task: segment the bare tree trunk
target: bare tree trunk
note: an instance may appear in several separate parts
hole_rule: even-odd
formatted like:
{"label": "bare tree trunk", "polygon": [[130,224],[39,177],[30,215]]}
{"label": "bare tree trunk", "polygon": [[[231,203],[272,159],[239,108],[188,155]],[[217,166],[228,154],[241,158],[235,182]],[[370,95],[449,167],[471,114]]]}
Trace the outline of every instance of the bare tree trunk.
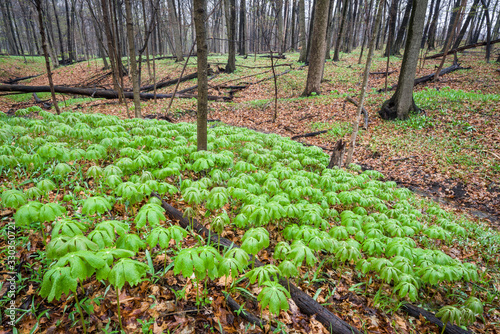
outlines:
{"label": "bare tree trunk", "polygon": [[339,61],[340,46],[343,36],[345,28],[345,22],[347,17],[348,1],[349,0],[344,0],[343,3],[343,7],[342,12],[341,21],[338,34],[336,41],[334,53],[333,61]]}
{"label": "bare tree trunk", "polygon": [[413,92],[414,82],[418,60],[420,45],[424,27],[427,4],[427,0],[413,0],[413,8],[409,24],[409,28],[401,70],[398,81],[397,89],[393,96],[389,100],[385,101],[379,113],[383,119],[395,119],[396,117],[403,120],[408,118],[410,111],[419,111],[413,99]]}
{"label": "bare tree trunk", "polygon": [[38,19],[40,27],[40,31],[42,47],[45,59],[47,74],[51,92],[52,100],[55,108],[58,115],[60,114],[60,110],[57,101],[54,89],[54,87],[50,65],[46,38],[43,21],[41,0],[34,0],[37,12],[38,12]]}
{"label": "bare tree trunk", "polygon": [[132,12],[131,7],[130,0],[125,0],[126,18],[127,31],[129,50],[130,65],[132,77],[133,91],[134,98],[135,116],[137,118],[141,118],[141,106],[139,94],[140,94],[140,90],[137,69],[136,56],[136,52],[134,38],[134,32],[132,18]]}
{"label": "bare tree trunk", "polygon": [[174,41],[174,48],[176,59],[177,62],[182,61],[184,60],[183,55],[181,40],[181,38],[178,18],[176,12],[174,2],[174,0],[168,0],[168,13],[169,17],[170,25],[173,31]]}
{"label": "bare tree trunk", "polygon": [[485,13],[487,29],[487,37],[486,56],[486,60],[488,64],[490,60],[491,47],[490,42],[491,44],[491,21],[490,19],[488,5],[489,1],[487,5],[484,0],[481,0]]}
{"label": "bare tree trunk", "polygon": [[435,41],[437,25],[438,20],[439,16],[439,11],[441,0],[436,0],[435,7],[431,23],[429,28],[428,45],[429,50],[431,50],[435,49]]}
{"label": "bare tree trunk", "polygon": [[392,53],[393,55],[400,54],[400,50],[402,47],[407,28],[408,23],[411,12],[412,6],[412,1],[408,0],[407,7],[406,5],[404,16],[401,22],[400,27],[398,31],[396,40],[392,48]]}
{"label": "bare tree trunk", "polygon": [[240,0],[240,11],[239,32],[239,54],[242,55],[246,55],[246,14],[247,16],[246,9],[246,0]]}
{"label": "bare tree trunk", "polygon": [[320,86],[323,75],[324,65],[325,60],[326,38],[327,21],[328,15],[329,0],[317,0],[316,3],[315,14],[316,12],[312,32],[311,50],[309,67],[306,85],[305,89],[302,95],[305,96],[310,96],[313,92],[320,95]]}
{"label": "bare tree trunk", "polygon": [[376,19],[375,24],[375,30],[372,35],[369,44],[369,49],[365,68],[363,76],[363,82],[356,115],[355,119],[353,122],[353,131],[351,136],[351,140],[345,165],[348,167],[352,161],[352,158],[355,146],[357,136],[359,129],[359,125],[366,95],[371,64],[375,47],[375,42],[378,31],[379,24],[381,20],[383,8],[383,4],[384,0],[380,0],[380,2],[378,6]]}
{"label": "bare tree trunk", "polygon": [[52,0],[52,4],[54,12],[54,15],[56,23],[58,34],[60,51],[61,53],[61,58],[63,65],[65,62],[65,56],[64,51],[63,40],[60,26],[59,19],[57,12],[57,9],[55,3],[57,1],[53,0]]}
{"label": "bare tree trunk", "polygon": [[229,7],[226,12],[229,16],[225,18],[228,22],[228,33],[227,31],[228,39],[228,61],[225,70],[226,73],[233,73],[236,69],[235,61],[236,49],[236,44],[235,40],[236,34],[236,0],[229,0],[225,2]]}
{"label": "bare tree trunk", "polygon": [[465,21],[454,43],[452,48],[455,49],[459,47],[462,40],[466,33],[468,28],[471,21],[477,13],[477,7],[479,3],[479,0],[474,0],[474,3],[473,3]]}
{"label": "bare tree trunk", "polygon": [[305,15],[305,0],[298,0],[299,4],[299,45],[300,51],[299,62],[305,62],[307,58],[306,32]]}
{"label": "bare tree trunk", "polygon": [[396,27],[397,16],[398,0],[392,0],[391,5],[389,11],[388,35],[387,46],[384,55],[385,57],[389,57],[390,55],[394,55],[393,50],[394,38]]}
{"label": "bare tree trunk", "polygon": [[455,18],[454,24],[453,24],[451,33],[449,36],[448,40],[447,40],[444,48],[443,53],[444,54],[436,72],[433,80],[434,82],[439,81],[439,75],[443,66],[445,62],[448,51],[454,38],[455,32],[456,28],[457,30],[458,22],[460,21],[459,17],[461,16],[463,10],[464,10],[467,3],[467,0],[461,0],[461,3]]}
{"label": "bare tree trunk", "polygon": [[207,99],[208,91],[208,82],[207,78],[208,64],[207,55],[208,57],[208,48],[206,38],[206,19],[207,13],[206,4],[206,0],[193,0],[197,47],[197,59],[198,81],[197,117],[197,150],[207,150],[207,123],[208,103]]}

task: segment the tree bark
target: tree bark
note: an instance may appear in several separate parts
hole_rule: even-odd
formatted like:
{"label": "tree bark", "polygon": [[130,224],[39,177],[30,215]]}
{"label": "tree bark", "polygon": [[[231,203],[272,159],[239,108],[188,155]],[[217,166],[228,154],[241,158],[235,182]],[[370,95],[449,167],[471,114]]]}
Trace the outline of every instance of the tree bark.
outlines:
{"label": "tree bark", "polygon": [[401,50],[406,32],[409,19],[411,13],[412,5],[413,4],[411,0],[408,0],[408,2],[406,6],[404,16],[402,20],[398,31],[396,40],[392,48],[392,54],[395,55],[400,54],[400,50]]}
{"label": "tree bark", "polygon": [[345,165],[348,167],[352,161],[353,154],[357,136],[359,129],[359,125],[366,95],[368,84],[368,79],[370,74],[370,70],[375,46],[376,35],[378,34],[377,28],[381,19],[382,15],[383,1],[385,0],[381,0],[377,8],[377,13],[375,25],[375,30],[373,33],[369,43],[369,49],[365,68],[363,76],[363,82],[360,96],[356,116],[353,122],[353,131],[351,136],[351,140]]}
{"label": "tree bark", "polygon": [[44,29],[43,21],[42,8],[41,0],[34,0],[36,9],[38,13],[38,19],[40,27],[40,31],[42,47],[45,59],[45,62],[47,73],[52,99],[54,106],[58,115],[60,114],[60,110],[56,99],[54,87],[50,65],[49,56],[47,48],[47,44],[46,37]]}
{"label": "tree bark", "polygon": [[132,17],[132,12],[131,7],[130,0],[125,0],[126,18],[127,33],[129,50],[130,65],[132,77],[133,90],[134,110],[136,118],[141,118],[141,114],[140,91],[138,75],[137,70],[136,55],[136,51],[134,37],[134,31]]}
{"label": "tree bark", "polygon": [[439,10],[441,2],[441,0],[436,0],[435,7],[431,23],[429,28],[428,45],[429,50],[431,50],[435,49],[435,41],[437,25],[438,20],[439,16]]}
{"label": "tree bark", "polygon": [[396,30],[397,13],[398,7],[398,0],[392,0],[391,5],[389,10],[388,29],[388,37],[386,50],[385,51],[383,56],[388,57],[395,54],[393,49]]}
{"label": "tree bark", "polygon": [[443,52],[443,57],[435,73],[434,79],[432,80],[437,81],[438,81],[441,70],[443,67],[451,44],[454,38],[456,28],[457,28],[463,9],[464,10],[467,3],[467,0],[461,0],[461,3],[456,14],[455,20],[450,34],[448,39],[446,42]]}
{"label": "tree bark", "polygon": [[230,16],[225,18],[228,20],[228,33],[227,31],[228,39],[228,59],[227,64],[225,70],[226,73],[233,73],[236,69],[235,59],[236,51],[236,44],[235,40],[236,34],[236,0],[228,0],[225,2],[229,7],[226,12]]}
{"label": "tree bark", "polygon": [[168,0],[168,14],[171,28],[172,28],[174,39],[174,50],[177,63],[184,60],[182,49],[180,30],[179,23],[174,4],[174,0]]}
{"label": "tree bark", "polygon": [[477,8],[479,1],[480,0],[474,0],[474,3],[473,3],[465,21],[453,45],[453,49],[455,49],[459,47],[462,40],[466,33],[468,28],[471,21],[477,13]]}
{"label": "tree bark", "polygon": [[298,0],[299,2],[299,45],[300,51],[299,62],[305,62],[307,58],[306,32],[305,15],[305,0]]}
{"label": "tree bark", "polygon": [[343,6],[341,20],[339,30],[336,41],[335,46],[333,61],[339,61],[340,46],[344,32],[345,28],[345,23],[347,14],[348,0],[344,0],[343,2]]}
{"label": "tree bark", "polygon": [[208,62],[207,58],[208,54],[208,48],[206,38],[206,19],[207,15],[206,0],[193,0],[194,10],[194,20],[196,32],[197,52],[198,87],[197,112],[197,150],[207,150],[207,123],[208,103],[207,99],[208,91],[208,82],[207,78]]}
{"label": "tree bark", "polygon": [[320,95],[320,86],[323,75],[324,65],[325,60],[326,38],[327,21],[328,15],[329,0],[316,0],[315,17],[312,33],[311,52],[307,80],[305,89],[302,95],[305,96],[310,96],[313,92]]}
{"label": "tree bark", "polygon": [[385,101],[379,113],[383,119],[393,119],[397,118],[404,120],[408,118],[410,111],[418,111],[418,107],[414,104],[413,93],[414,82],[418,60],[419,52],[423,31],[427,4],[427,0],[413,0],[413,8],[410,20],[408,34],[397,89],[394,95],[389,100]]}
{"label": "tree bark", "polygon": [[246,14],[247,16],[246,9],[246,0],[240,0],[240,11],[239,32],[239,54],[242,55],[246,55]]}

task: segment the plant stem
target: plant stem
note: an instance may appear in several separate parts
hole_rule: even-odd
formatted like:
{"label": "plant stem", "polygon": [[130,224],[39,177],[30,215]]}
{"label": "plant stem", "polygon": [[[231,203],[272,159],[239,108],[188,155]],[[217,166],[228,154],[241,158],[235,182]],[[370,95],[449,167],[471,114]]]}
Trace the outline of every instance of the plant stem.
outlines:
{"label": "plant stem", "polygon": [[78,299],[77,292],[74,292],[74,293],[76,304],[77,309],[80,314],[83,329],[83,333],[86,334],[87,332],[86,326],[82,309],[81,309],[79,300]]}
{"label": "plant stem", "polygon": [[119,302],[120,294],[120,289],[117,289],[117,313],[119,321],[119,323],[121,331],[125,331],[123,329],[121,316],[120,309],[120,300]]}
{"label": "plant stem", "polygon": [[43,222],[40,222],[41,228],[42,237],[44,246],[47,246],[46,239],[46,237],[44,229],[45,229],[45,224],[44,226]]}

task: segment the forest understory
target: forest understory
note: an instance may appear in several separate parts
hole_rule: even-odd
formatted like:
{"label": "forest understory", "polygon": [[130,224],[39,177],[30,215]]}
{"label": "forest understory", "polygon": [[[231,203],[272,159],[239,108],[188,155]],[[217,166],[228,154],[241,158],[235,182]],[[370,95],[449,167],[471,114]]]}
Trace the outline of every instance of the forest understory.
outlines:
{"label": "forest understory", "polygon": [[[458,55],[458,63],[464,68],[442,76],[438,82],[430,81],[415,87],[414,98],[422,113],[411,115],[407,121],[383,121],[377,111],[392,92],[376,92],[396,84],[402,57],[392,57],[386,70],[386,59],[377,54],[373,61],[365,107],[368,114],[368,127],[360,131],[352,162],[360,166],[359,171],[372,170],[383,174],[382,181],[393,181],[414,191],[418,198],[430,198],[460,219],[466,219],[482,228],[500,230],[500,76],[498,63],[486,64],[482,53],[471,51]],[[236,57],[237,70],[231,74],[221,73],[227,56],[209,55],[209,63],[213,71],[209,83],[209,96],[227,97],[228,101],[209,101],[209,133],[226,124],[292,139],[308,146],[317,146],[330,156],[338,140],[349,141],[357,106],[349,101],[358,100],[364,64],[358,64],[359,50],[342,55],[340,62],[326,61],[320,95],[301,97],[308,68],[297,61],[298,53],[287,54],[272,64],[277,75],[277,97],[275,91],[271,60],[260,56]],[[200,282],[163,269],[172,261],[173,254],[170,250],[152,259],[156,274],[135,286],[116,291],[92,279],[81,284],[80,301],[84,299],[88,332],[111,332],[118,329],[117,298],[121,307],[121,317],[127,332],[154,333],[238,333],[268,332],[270,328],[252,327],[229,307],[224,292],[228,276],[211,280],[202,287]],[[323,262],[318,267],[302,270],[295,284],[334,314],[364,333],[437,333],[439,328],[422,317],[411,317],[400,307],[404,304],[395,299],[389,284],[382,283],[372,275],[367,284],[351,261],[340,269]],[[36,251],[44,248],[42,237],[32,231],[29,235],[31,250],[23,249],[20,254],[24,287],[17,297],[24,313],[18,325],[20,333],[43,332],[49,333],[82,332],[80,318],[74,307],[74,293],[59,302],[49,302],[38,295],[40,283],[29,278],[40,266]],[[462,290],[487,300],[484,315],[467,328],[475,333],[500,333],[499,282],[498,254],[487,257],[482,253],[487,247],[475,249],[438,240],[431,244],[454,258],[475,262],[483,274],[481,283],[459,283]],[[308,316],[289,298],[290,308],[275,319],[271,313],[260,309],[256,298],[241,291],[247,290],[254,296],[259,295],[263,287],[244,280],[237,283],[241,290],[232,296],[251,313],[267,321],[279,320],[287,333],[328,333],[324,325],[313,316]],[[103,70],[100,59],[57,68],[53,73],[54,84],[71,87],[112,89],[111,74]],[[147,118],[165,119],[173,123],[196,123],[196,98],[175,98],[167,112],[170,99],[141,100],[142,115]],[[61,112],[110,115],[127,120],[127,107],[133,112],[131,99],[127,106],[112,100],[57,94]],[[32,86],[47,86],[42,61],[32,58],[1,57],[0,62],[0,81],[37,75],[16,84]],[[0,110],[9,117],[44,118],[36,113],[21,114],[16,112],[36,105],[51,112],[50,93],[37,93],[38,103],[30,93],[10,95],[0,93]],[[191,57],[183,73],[184,63],[168,59],[156,60],[156,82],[172,80],[196,72],[196,57]],[[452,286],[429,286],[425,299],[413,304],[435,311],[454,300]],[[419,62],[416,77],[421,77],[434,72],[440,60],[431,59]],[[173,194],[161,199],[183,213],[189,206],[185,197]],[[112,209],[114,219],[131,219],[135,213],[117,202]],[[238,244],[245,232],[244,228],[225,229],[220,236]],[[196,79],[180,82],[177,91],[195,94]],[[152,84],[154,79],[147,63],[142,64],[142,87]],[[200,242],[197,234],[190,232],[182,242],[183,247],[192,247]],[[14,214],[12,210],[0,208],[1,226],[5,227]],[[263,249],[257,257],[261,262],[273,264],[271,249]],[[271,240],[283,241],[280,231],[272,226],[268,228]],[[173,94],[174,84],[158,89],[158,94]],[[201,208],[195,215],[202,224],[206,210]],[[196,305],[198,290],[202,290],[203,306]],[[51,190],[49,197],[54,200],[63,195]],[[95,179],[86,178],[90,186],[98,187]],[[5,296],[8,286],[3,284],[0,296]],[[486,273],[487,265],[492,265],[493,273]],[[25,187],[33,186],[32,182],[25,180]],[[2,183],[11,182],[2,174]],[[125,87],[132,88],[125,77]],[[187,174],[197,179],[201,175]]]}

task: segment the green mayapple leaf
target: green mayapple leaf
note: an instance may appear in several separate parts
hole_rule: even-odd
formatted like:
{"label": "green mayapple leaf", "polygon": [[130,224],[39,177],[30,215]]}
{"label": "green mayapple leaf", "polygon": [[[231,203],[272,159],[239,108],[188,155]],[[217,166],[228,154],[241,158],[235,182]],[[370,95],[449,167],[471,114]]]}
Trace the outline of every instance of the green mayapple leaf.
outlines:
{"label": "green mayapple leaf", "polygon": [[73,220],[69,218],[64,218],[66,219],[61,219],[53,223],[53,228],[51,234],[53,238],[59,235],[63,235],[68,237],[72,237],[76,235],[83,235],[83,232],[87,230],[87,227],[82,223],[78,221]]}
{"label": "green mayapple leaf", "polygon": [[92,215],[98,213],[98,214],[102,214],[108,211],[112,208],[112,206],[104,197],[100,196],[96,196],[94,197],[90,197],[85,200],[83,204],[82,213],[88,215]]}
{"label": "green mayapple leaf", "polygon": [[278,315],[282,310],[286,311],[289,307],[288,301],[287,299],[291,297],[289,292],[282,286],[277,282],[271,281],[262,283],[265,286],[259,294],[257,298],[260,303],[262,308],[269,306],[269,310],[271,314]]}
{"label": "green mayapple leaf", "polygon": [[66,213],[66,209],[60,205],[56,203],[48,203],[46,204],[41,206],[39,210],[39,219],[41,222],[45,222],[54,221],[57,217],[62,215]]}
{"label": "green mayapple leaf", "polygon": [[250,279],[248,280],[253,284],[256,280],[260,286],[261,285],[266,281],[270,281],[272,276],[275,280],[276,280],[279,274],[280,276],[280,271],[277,266],[269,264],[269,265],[260,266],[253,269],[246,273],[245,276]]}
{"label": "green mayapple leaf", "polygon": [[140,249],[144,249],[146,245],[144,241],[142,241],[140,237],[138,235],[134,234],[124,234],[117,239],[116,243],[116,247],[119,248],[129,250],[135,252],[133,253],[137,253]]}
{"label": "green mayapple leaf", "polygon": [[196,271],[196,276],[200,279],[204,277],[206,270],[204,260],[200,258],[197,248],[186,248],[181,250],[175,259],[174,264],[174,274],[177,275],[180,273],[186,278],[190,278],[192,274]]}
{"label": "green mayapple leaf", "polygon": [[70,290],[71,291],[75,292],[77,288],[77,279],[71,275],[71,268],[67,267],[53,267],[47,271],[44,275],[42,283],[40,290],[40,294],[43,298],[47,298],[50,303],[53,299],[60,300],[62,293],[69,294]]}
{"label": "green mayapple leaf", "polygon": [[8,190],[3,192],[1,196],[2,204],[5,207],[16,209],[20,207],[25,204],[26,204],[27,199],[26,197],[21,191],[17,190]]}
{"label": "green mayapple leaf", "polygon": [[39,221],[39,213],[40,209],[43,205],[40,202],[32,201],[20,207],[16,212],[14,216],[15,221],[17,226],[25,226],[29,224],[34,222]]}
{"label": "green mayapple leaf", "polygon": [[108,280],[116,289],[121,289],[128,282],[130,286],[134,286],[140,283],[145,275],[149,267],[147,264],[134,260],[127,258],[121,258],[113,267],[109,273]]}
{"label": "green mayapple leaf", "polygon": [[153,227],[159,225],[161,221],[165,221],[166,219],[164,212],[165,211],[160,205],[156,204],[145,204],[139,211],[134,221],[137,228],[142,228],[148,223]]}
{"label": "green mayapple leaf", "polygon": [[294,265],[301,266],[304,260],[308,266],[313,266],[317,262],[317,258],[314,255],[312,250],[301,241],[295,241],[291,246],[291,250],[287,257],[288,261],[289,260],[296,264]]}
{"label": "green mayapple leaf", "polygon": [[101,257],[93,252],[89,251],[75,251],[77,252],[72,252],[65,255],[58,260],[54,266],[57,267],[63,267],[69,265],[71,271],[71,275],[73,278],[77,278],[83,281],[92,275],[96,270],[104,267],[106,263]]}
{"label": "green mayapple leaf", "polygon": [[95,226],[95,230],[105,230],[111,237],[112,235],[114,240],[115,233],[121,236],[126,234],[129,230],[130,228],[128,224],[124,222],[115,220],[112,220],[108,221],[104,221],[100,223]]}
{"label": "green mayapple leaf", "polygon": [[287,278],[294,277],[300,274],[295,264],[290,261],[287,260],[283,260],[278,266],[278,268],[282,276],[287,277]]}

